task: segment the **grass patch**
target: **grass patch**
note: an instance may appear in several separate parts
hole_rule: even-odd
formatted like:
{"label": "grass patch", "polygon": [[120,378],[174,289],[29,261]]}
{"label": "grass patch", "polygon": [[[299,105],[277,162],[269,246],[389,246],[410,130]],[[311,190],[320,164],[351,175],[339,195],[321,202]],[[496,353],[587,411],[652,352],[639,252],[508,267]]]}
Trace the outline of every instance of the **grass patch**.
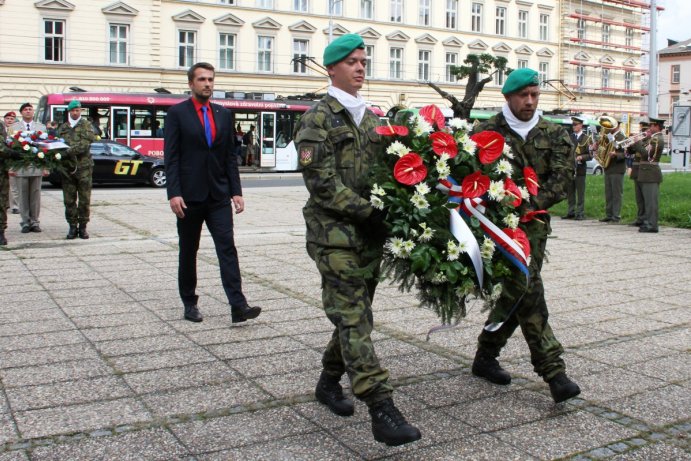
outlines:
{"label": "grass patch", "polygon": [[[659,225],[682,228],[691,228],[691,174],[677,172],[663,175],[663,182],[660,186],[659,207]],[[585,202],[585,213],[588,218],[600,219],[605,217],[604,177],[589,175],[586,179]],[[634,182],[625,176],[624,181],[624,193],[621,214],[622,221],[626,223],[633,222],[637,212],[634,191]],[[549,209],[554,216],[565,216],[567,209],[567,202],[565,200]]]}

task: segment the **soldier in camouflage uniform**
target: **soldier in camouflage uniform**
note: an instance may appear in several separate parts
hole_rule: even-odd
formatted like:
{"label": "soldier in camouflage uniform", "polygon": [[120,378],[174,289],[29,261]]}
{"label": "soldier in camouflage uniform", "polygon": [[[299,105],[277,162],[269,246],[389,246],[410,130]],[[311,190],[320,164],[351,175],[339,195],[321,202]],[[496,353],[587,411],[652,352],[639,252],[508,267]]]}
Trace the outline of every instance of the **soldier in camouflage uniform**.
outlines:
{"label": "soldier in camouflage uniform", "polygon": [[[530,281],[527,287],[525,276],[515,267],[512,276],[504,281],[504,288],[496,307],[489,316],[486,324],[505,321],[498,331],[491,332],[483,330],[478,339],[479,343],[472,369],[473,374],[497,384],[505,385],[511,383],[511,375],[501,367],[496,359],[516,328],[520,326],[529,347],[534,370],[548,383],[555,402],[560,402],[580,394],[580,388],[565,375],[565,363],[561,358],[563,348],[554,335],[548,321],[548,313],[541,276],[541,271],[547,239],[551,231],[549,214],[541,214],[538,218],[519,225],[530,241],[531,257],[529,267]],[[511,162],[515,170],[522,171],[524,167],[532,167],[537,174],[539,185],[537,196],[531,196],[530,202],[524,201],[521,211],[546,210],[565,198],[567,182],[574,176],[573,145],[565,129],[540,117],[536,111],[540,93],[538,74],[533,70],[525,68],[513,71],[507,79],[502,91],[507,102],[502,111],[477,127],[475,131],[491,130],[501,133],[511,147],[514,157]],[[516,303],[520,303],[512,316],[505,318]]]}
{"label": "soldier in camouflage uniform", "polygon": [[7,135],[6,129],[3,123],[0,121],[0,245],[7,245],[7,240],[5,234],[5,230],[7,227],[7,210],[9,207],[9,180],[7,160],[13,158],[21,158],[20,154],[13,151],[6,146],[5,142]]}
{"label": "soldier in camouflage uniform", "polygon": [[380,366],[370,335],[373,327],[372,302],[379,272],[384,240],[381,212],[373,208],[369,201],[370,187],[368,180],[370,167],[383,153],[383,142],[373,129],[379,124],[376,116],[365,107],[364,101],[358,93],[364,82],[366,59],[363,39],[357,34],[346,34],[331,43],[324,52],[324,62],[332,82],[327,95],[314,107],[304,115],[296,128],[295,139],[304,180],[310,196],[303,210],[307,228],[307,252],[316,263],[322,278],[322,295],[324,310],[335,328],[322,359],[323,370],[316,388],[315,397],[339,416],[351,416],[354,411],[353,401],[344,397],[339,381],[344,373],[348,373],[354,395],[368,405],[372,420],[374,438],[389,445],[399,445],[420,439],[420,431],[409,424],[396,408],[391,397],[393,389],[388,382],[388,372]]}
{"label": "soldier in camouflage uniform", "polygon": [[95,135],[92,127],[86,118],[81,118],[81,105],[78,101],[74,100],[69,103],[68,107],[69,119],[58,128],[58,136],[64,139],[66,144],[70,146],[64,154],[63,163],[64,169],[61,176],[66,219],[69,225],[69,229],[66,238],[73,239],[78,236],[83,239],[88,239],[87,225],[90,215],[90,200],[92,184],[93,166],[93,160],[90,154],[90,144],[95,141]]}

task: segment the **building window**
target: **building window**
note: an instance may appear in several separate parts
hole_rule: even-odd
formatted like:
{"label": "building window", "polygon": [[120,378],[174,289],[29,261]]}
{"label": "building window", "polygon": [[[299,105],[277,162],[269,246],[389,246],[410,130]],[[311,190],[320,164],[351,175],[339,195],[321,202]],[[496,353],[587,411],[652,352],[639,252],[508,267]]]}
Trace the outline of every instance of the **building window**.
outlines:
{"label": "building window", "polygon": [[482,11],[483,5],[480,3],[473,3],[471,11],[471,30],[474,32],[482,32]]}
{"label": "building window", "polygon": [[633,73],[630,71],[625,71],[624,74],[624,86],[625,90],[630,91],[632,90],[633,86]]}
{"label": "building window", "polygon": [[390,71],[389,75],[391,79],[402,79],[402,64],[403,48],[390,48]]}
{"label": "building window", "polygon": [[528,38],[528,22],[529,12],[525,10],[519,10],[518,15],[518,34],[519,38]]}
{"label": "building window", "polygon": [[580,39],[585,39],[586,37],[586,21],[583,19],[577,19],[577,38]]}
{"label": "building window", "polygon": [[273,72],[272,59],[273,37],[263,36],[258,36],[257,63],[257,70],[260,72]]}
{"label": "building window", "polygon": [[446,0],[446,28],[453,29],[457,29],[458,7],[458,0]]}
{"label": "building window", "polygon": [[391,17],[391,21],[394,22],[401,23],[403,15],[403,0],[391,0],[390,3]]}
{"label": "building window", "polygon": [[64,62],[64,56],[65,24],[66,21],[46,19],[44,22],[44,48],[45,46],[44,57],[45,61],[58,62]]}
{"label": "building window", "polygon": [[373,19],[373,0],[361,0],[360,4],[361,18],[366,19]]}
{"label": "building window", "polygon": [[431,0],[419,0],[418,25],[429,26],[430,24],[430,16]]}
{"label": "building window", "polygon": [[373,63],[374,49],[374,45],[365,45],[366,61],[365,74],[367,78],[371,78],[373,75]]}
{"label": "building window", "polygon": [[506,17],[506,7],[496,7],[495,33],[498,35],[505,35],[506,33],[505,23]]}
{"label": "building window", "polygon": [[129,26],[120,24],[110,24],[109,29],[109,62],[112,64],[128,64],[128,48]]}
{"label": "building window", "polygon": [[259,8],[272,9],[274,8],[274,4],[273,0],[257,0],[257,5]]}
{"label": "building window", "polygon": [[609,90],[610,83],[609,79],[610,73],[609,69],[602,69],[601,78],[601,83],[602,91],[608,94]]}
{"label": "building window", "polygon": [[308,55],[308,40],[300,39],[294,39],[293,42],[293,73],[306,74],[307,72],[307,68],[305,63],[305,59]]}
{"label": "building window", "polygon": [[[603,24],[602,27],[602,40],[603,44],[606,44],[610,42],[610,25],[608,24]],[[604,48],[607,45],[603,45]]]}
{"label": "building window", "polygon": [[549,41],[549,14],[540,14],[539,25],[539,40],[544,41]]}
{"label": "building window", "polygon": [[309,3],[308,0],[294,0],[293,9],[296,12],[308,12]]}
{"label": "building window", "polygon": [[419,50],[418,57],[418,80],[427,81],[430,79],[430,61],[431,51],[427,50]]}
{"label": "building window", "polygon": [[328,14],[332,16],[342,16],[342,5],[344,0],[328,0]]}
{"label": "building window", "polygon": [[219,68],[225,70],[235,70],[235,43],[236,37],[234,34],[224,33],[219,33]]}
{"label": "building window", "polygon": [[446,81],[452,83],[457,81],[457,77],[453,73],[453,67],[458,66],[458,53],[447,52],[445,56],[445,75]]}
{"label": "building window", "polygon": [[631,28],[626,28],[625,33],[625,45],[630,47],[633,46],[634,32],[635,31]]}
{"label": "building window", "polygon": [[671,83],[674,84],[679,84],[680,82],[680,65],[678,64],[676,65],[672,65],[671,68]]}
{"label": "building window", "polygon": [[178,30],[178,66],[186,68],[192,66],[195,62],[196,32],[194,31]]}
{"label": "building window", "polygon": [[517,68],[519,69],[528,67],[528,60],[520,59],[517,62]]}
{"label": "building window", "polygon": [[505,73],[502,69],[498,69],[495,74],[494,81],[495,84],[500,86],[504,84]]}
{"label": "building window", "polygon": [[547,86],[546,82],[549,78],[549,63],[547,62],[540,62],[539,65],[538,71],[540,83],[540,86],[543,88]]}
{"label": "building window", "polygon": [[579,65],[576,68],[576,84],[579,89],[583,89],[585,85],[585,66]]}
{"label": "building window", "polygon": [[233,5],[235,4],[235,0],[220,0],[220,3],[223,4]]}

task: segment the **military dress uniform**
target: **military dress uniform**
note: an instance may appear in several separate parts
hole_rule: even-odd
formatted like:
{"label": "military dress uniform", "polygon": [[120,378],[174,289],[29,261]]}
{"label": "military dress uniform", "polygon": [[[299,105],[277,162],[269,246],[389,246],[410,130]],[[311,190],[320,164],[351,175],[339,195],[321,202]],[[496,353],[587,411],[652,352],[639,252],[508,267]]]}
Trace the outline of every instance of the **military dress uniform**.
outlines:
{"label": "military dress uniform", "polygon": [[631,225],[640,227],[643,223],[645,214],[645,205],[640,184],[637,179],[638,179],[639,166],[642,158],[647,156],[647,148],[649,141],[648,137],[636,142],[630,147],[627,149],[632,158],[630,179],[634,181],[634,191],[637,210],[636,219]]}
{"label": "military dress uniform", "polygon": [[[370,186],[368,181],[370,168],[383,152],[383,143],[374,129],[379,123],[378,118],[368,109],[358,127],[344,106],[334,97],[327,95],[314,107],[304,115],[296,129],[295,139],[299,155],[300,168],[310,196],[303,210],[307,231],[306,235],[308,255],[315,261],[322,278],[322,298],[326,315],[335,327],[331,340],[328,344],[322,358],[324,372],[338,378],[346,371],[349,375],[354,395],[369,404],[391,397],[392,387],[388,382],[388,372],[380,366],[371,339],[373,320],[371,305],[377,283],[383,250],[383,239],[373,237],[367,226],[368,220],[375,211],[369,202]],[[354,272],[358,269],[372,269],[369,278]]]}
{"label": "military dress uniform", "polygon": [[658,232],[658,206],[659,186],[662,181],[662,173],[659,165],[659,161],[665,146],[664,136],[660,131],[652,135],[647,147],[645,155],[641,158],[637,176],[637,183],[639,184],[642,198],[644,211],[641,225],[639,232]]}
{"label": "military dress uniform", "polygon": [[[606,217],[601,222],[619,222],[621,218],[621,212],[623,193],[623,182],[626,169],[625,150],[622,148],[619,149],[613,148],[614,155],[611,159],[608,166],[604,169]],[[614,142],[620,142],[627,138],[620,129],[613,134],[614,138]]]}
{"label": "military dress uniform", "polygon": [[79,235],[83,238],[88,238],[86,231],[86,226],[90,219],[90,201],[92,185],[93,167],[94,163],[90,153],[90,146],[96,139],[92,126],[86,118],[82,117],[73,129],[68,121],[62,124],[58,129],[58,136],[64,139],[69,147],[63,155],[63,169],[61,177],[66,220],[70,227],[69,239],[78,226]]}
{"label": "military dress uniform", "polygon": [[[584,203],[587,167],[586,163],[593,158],[590,152],[590,146],[592,139],[590,135],[583,131],[578,134],[572,133],[570,135],[571,140],[575,147],[573,156],[573,160],[575,167],[575,175],[567,184],[566,190],[567,194],[568,209],[566,217],[569,218],[574,217],[580,221],[585,218]],[[581,161],[576,160],[577,156],[581,156]]]}
{"label": "military dress uniform", "polygon": [[[548,313],[541,274],[547,239],[551,231],[549,214],[541,214],[539,219],[519,224],[530,240],[531,254],[529,267],[530,281],[526,288],[524,274],[514,267],[512,276],[504,281],[504,288],[495,308],[488,317],[486,324],[505,321],[499,331],[491,332],[483,330],[479,337],[478,355],[493,359],[499,356],[500,352],[519,325],[528,344],[534,371],[547,382],[566,369],[561,357],[564,349],[556,338],[548,322]],[[538,195],[531,198],[530,207],[537,210],[546,210],[566,197],[566,184],[574,176],[573,146],[568,133],[565,129],[542,118],[528,134],[525,140],[511,129],[501,112],[478,126],[474,132],[489,130],[500,132],[511,147],[514,158],[510,160],[515,170],[521,171],[525,167],[532,167],[538,175],[539,183]],[[515,314],[506,319],[508,313],[516,302],[521,302]]]}

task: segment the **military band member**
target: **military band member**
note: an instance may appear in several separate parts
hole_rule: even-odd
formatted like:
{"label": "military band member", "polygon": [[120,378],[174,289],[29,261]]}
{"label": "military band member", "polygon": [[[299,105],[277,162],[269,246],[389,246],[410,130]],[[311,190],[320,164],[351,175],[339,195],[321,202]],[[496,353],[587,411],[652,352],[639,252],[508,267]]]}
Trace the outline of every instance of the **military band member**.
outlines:
{"label": "military band member", "polygon": [[638,232],[651,233],[658,233],[658,206],[659,186],[662,181],[662,174],[659,163],[665,144],[663,133],[661,132],[664,127],[664,120],[653,118],[649,118],[651,136],[646,150],[646,154],[642,156],[639,167],[637,181],[640,186],[643,203],[644,211],[642,223]]}
{"label": "military band member", "polygon": [[[335,327],[322,359],[323,370],[316,387],[315,397],[338,416],[351,416],[354,411],[354,402],[344,396],[339,381],[344,373],[348,374],[353,394],[368,405],[375,440],[391,445],[399,445],[419,440],[421,431],[408,423],[392,401],[393,387],[388,383],[389,373],[379,363],[371,337],[373,326],[372,302],[377,284],[385,237],[381,213],[369,203],[370,185],[368,179],[371,167],[383,154],[383,142],[374,130],[380,121],[368,108],[359,92],[364,83],[367,60],[363,39],[358,34],[346,34],[333,41],[324,51],[324,64],[332,81],[327,95],[301,118],[295,135],[301,171],[310,196],[303,210],[306,225],[307,252],[315,262],[321,275],[323,307],[327,316]],[[373,275],[365,277],[353,271],[368,268]]]}
{"label": "military band member", "polygon": [[[643,157],[647,155],[647,147],[650,139],[646,137],[635,142],[632,146],[627,149],[627,157],[632,158],[630,178],[634,181],[634,189],[637,212],[635,221],[629,225],[639,227],[643,224],[645,211],[643,198],[640,184],[637,180],[640,162]],[[644,120],[639,123],[639,133],[644,133],[649,130],[650,124]]]}
{"label": "military band member", "polygon": [[592,137],[587,133],[583,131],[584,118],[579,117],[572,117],[572,123],[573,131],[570,135],[571,139],[575,147],[574,152],[575,175],[567,184],[566,192],[567,194],[568,210],[566,215],[561,218],[566,219],[572,219],[581,220],[585,219],[584,208],[584,203],[586,176],[587,170],[586,162],[593,158],[590,149],[592,142]]}
{"label": "military band member", "polygon": [[626,171],[625,152],[624,148],[616,148],[616,142],[622,141],[627,138],[621,130],[618,121],[617,126],[608,133],[604,135],[609,140],[600,139],[599,143],[601,147],[607,142],[612,143],[606,154],[610,157],[608,166],[603,165],[604,171],[606,216],[599,222],[605,222],[618,223],[621,218],[621,213],[623,194],[623,187],[624,175]]}

